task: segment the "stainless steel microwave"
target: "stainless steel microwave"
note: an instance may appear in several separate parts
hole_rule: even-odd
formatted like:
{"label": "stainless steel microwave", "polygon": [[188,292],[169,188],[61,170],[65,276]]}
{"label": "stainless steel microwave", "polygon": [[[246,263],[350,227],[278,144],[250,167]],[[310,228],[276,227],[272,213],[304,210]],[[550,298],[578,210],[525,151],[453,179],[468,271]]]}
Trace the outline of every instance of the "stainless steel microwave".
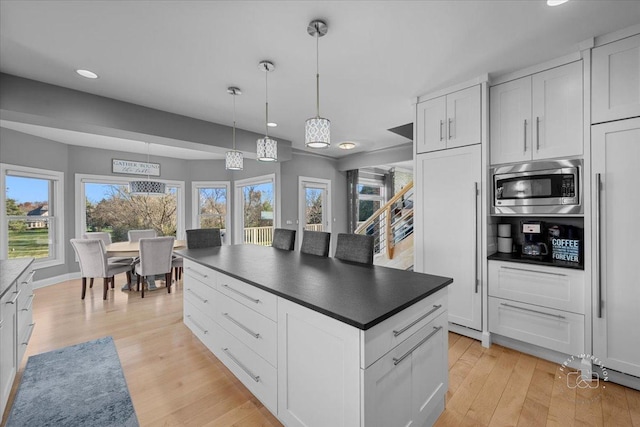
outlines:
{"label": "stainless steel microwave", "polygon": [[540,161],[496,167],[491,169],[493,192],[492,214],[503,215],[538,215],[583,214],[582,191],[582,171],[583,161],[579,159]]}

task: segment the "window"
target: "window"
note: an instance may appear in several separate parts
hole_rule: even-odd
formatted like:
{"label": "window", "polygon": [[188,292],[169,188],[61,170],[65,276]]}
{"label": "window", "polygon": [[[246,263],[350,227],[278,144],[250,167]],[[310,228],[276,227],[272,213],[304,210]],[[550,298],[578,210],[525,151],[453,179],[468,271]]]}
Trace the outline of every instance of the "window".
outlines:
{"label": "window", "polygon": [[129,194],[129,182],[130,178],[107,176],[84,175],[76,174],[76,208],[77,220],[76,236],[80,237],[87,231],[106,231],[110,233],[113,242],[125,241],[128,239],[127,232],[132,229],[155,229],[159,236],[174,236],[180,239],[184,234],[183,205],[183,192],[184,184],[180,182],[163,181],[167,188],[167,194],[160,196],[142,196]]}
{"label": "window", "polygon": [[0,195],[0,201],[5,208],[2,212],[2,229],[0,259],[12,259],[30,257],[34,257],[38,268],[64,264],[64,217],[63,206],[64,173],[60,172],[5,164],[0,164],[0,178],[3,191]]}
{"label": "window", "polygon": [[229,182],[192,182],[192,224],[193,228],[220,228],[224,243],[231,242],[230,236],[227,236],[228,233],[230,209],[229,202]]}
{"label": "window", "polygon": [[385,199],[384,182],[365,179],[360,179],[358,183],[358,197],[359,201],[358,212],[358,222],[360,223],[365,221],[385,204]]}
{"label": "window", "polygon": [[266,176],[235,181],[235,226],[236,234],[234,240],[238,243],[265,245],[271,245],[274,225],[277,224],[276,216],[276,195],[275,175]]}

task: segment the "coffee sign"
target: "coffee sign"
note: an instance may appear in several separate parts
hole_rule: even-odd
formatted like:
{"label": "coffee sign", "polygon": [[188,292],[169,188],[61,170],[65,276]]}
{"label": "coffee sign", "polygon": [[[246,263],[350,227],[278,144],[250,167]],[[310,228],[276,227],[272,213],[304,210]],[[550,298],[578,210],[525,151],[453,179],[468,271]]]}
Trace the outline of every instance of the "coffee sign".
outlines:
{"label": "coffee sign", "polygon": [[552,259],[557,260],[571,262],[576,263],[580,263],[580,240],[556,238],[551,238],[552,252]]}

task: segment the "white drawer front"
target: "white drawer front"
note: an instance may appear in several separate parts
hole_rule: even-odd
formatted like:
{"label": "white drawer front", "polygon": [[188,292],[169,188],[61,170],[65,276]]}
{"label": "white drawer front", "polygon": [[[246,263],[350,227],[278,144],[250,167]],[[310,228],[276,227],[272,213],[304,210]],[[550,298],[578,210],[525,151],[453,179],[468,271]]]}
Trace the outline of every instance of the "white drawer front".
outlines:
{"label": "white drawer front", "polygon": [[254,286],[223,274],[219,274],[217,279],[218,283],[218,290],[229,297],[274,321],[277,319],[277,299],[276,295],[267,292]]}
{"label": "white drawer front", "polygon": [[495,333],[567,354],[580,354],[585,352],[584,339],[584,316],[581,315],[513,301],[489,297],[489,331]]}
{"label": "white drawer front", "polygon": [[216,355],[251,392],[273,413],[277,414],[277,370],[254,352],[248,347],[232,336],[222,328],[219,329],[220,338],[217,342],[217,347],[214,352]]}
{"label": "white drawer front", "polygon": [[206,267],[187,259],[184,259],[184,272],[185,276],[190,277],[199,281],[215,289],[216,287],[217,272],[207,267]]}
{"label": "white drawer front", "polygon": [[585,288],[584,271],[553,267],[489,261],[488,275],[489,285],[489,295],[542,306],[584,314],[585,310]]}
{"label": "white drawer front", "polygon": [[215,320],[215,300],[220,294],[218,293],[212,288],[190,277],[185,275],[184,280],[184,292],[183,292],[185,301],[188,301],[200,310],[203,314],[207,315],[210,319]]}
{"label": "white drawer front", "polygon": [[447,289],[445,288],[419,302],[364,332],[364,337],[365,349],[362,353],[361,368],[365,368],[369,366],[389,351],[404,341],[417,331],[442,313],[447,310]]}
{"label": "white drawer front", "polygon": [[216,321],[232,335],[245,344],[275,367],[277,366],[277,326],[275,322],[267,318],[230,298],[220,293],[215,304]]}
{"label": "white drawer front", "polygon": [[216,334],[215,322],[199,310],[197,309],[195,305],[190,302],[190,300],[185,298],[184,303],[184,317],[183,319],[185,324],[208,349],[212,351],[215,349],[216,339],[217,341]]}

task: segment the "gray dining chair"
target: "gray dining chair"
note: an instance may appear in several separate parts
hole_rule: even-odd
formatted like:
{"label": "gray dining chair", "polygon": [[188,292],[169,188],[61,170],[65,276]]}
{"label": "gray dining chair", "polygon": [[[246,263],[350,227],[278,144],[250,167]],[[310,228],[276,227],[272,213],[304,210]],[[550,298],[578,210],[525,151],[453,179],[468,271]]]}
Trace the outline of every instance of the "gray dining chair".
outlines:
{"label": "gray dining chair", "polygon": [[144,280],[141,287],[141,281],[142,277],[154,276],[164,274],[168,293],[171,293],[172,260],[173,248],[175,238],[172,235],[167,237],[145,238],[139,239],[140,251],[139,261],[135,265],[135,272],[137,276],[137,289],[141,291],[141,297],[144,298],[144,289],[146,280]]}
{"label": "gray dining chair", "polygon": [[337,240],[335,258],[348,261],[372,265],[373,261],[374,237],[369,235],[339,233],[337,236]]}
{"label": "gray dining chair", "polygon": [[303,237],[300,252],[320,256],[327,257],[329,253],[330,238],[331,234],[328,232],[305,230],[303,232]]}
{"label": "gray dining chair", "polygon": [[[103,241],[105,247],[109,246],[113,242],[110,233],[106,232],[87,232],[81,236],[84,239],[99,239]],[[108,262],[111,263],[127,264],[131,266],[134,261],[134,257],[124,257],[108,256]],[[131,271],[126,271],[127,279],[127,283],[131,283]],[[93,286],[94,278],[90,278],[90,288],[94,287]]]}
{"label": "gray dining chair", "polygon": [[82,280],[82,291],[81,298],[84,299],[86,294],[86,278],[92,278],[99,277],[103,278],[103,299],[106,300],[109,283],[111,283],[112,289],[115,285],[114,275],[124,272],[131,271],[131,264],[109,263],[105,245],[101,239],[71,239],[70,241],[73,247],[80,265]]}
{"label": "gray dining chair", "polygon": [[272,247],[279,249],[290,250],[294,250],[295,242],[295,238],[296,230],[284,229],[279,228],[275,228],[274,230],[272,242]]}
{"label": "gray dining chair", "polygon": [[129,230],[128,233],[128,238],[129,242],[138,242],[140,239],[145,238],[153,238],[157,237],[157,234],[156,230],[152,229],[147,229],[145,230]]}
{"label": "gray dining chair", "polygon": [[219,228],[207,228],[203,229],[194,229],[186,230],[187,249],[197,249],[213,247],[217,247],[222,245],[221,233]]}

